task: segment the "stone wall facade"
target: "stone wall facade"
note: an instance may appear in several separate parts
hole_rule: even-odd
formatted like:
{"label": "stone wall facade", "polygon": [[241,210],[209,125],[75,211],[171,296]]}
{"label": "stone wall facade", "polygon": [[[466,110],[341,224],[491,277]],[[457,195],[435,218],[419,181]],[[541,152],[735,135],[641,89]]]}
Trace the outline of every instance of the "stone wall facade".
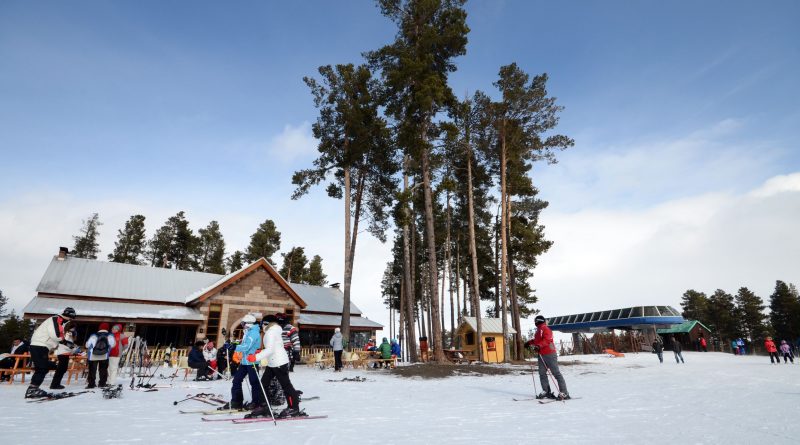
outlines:
{"label": "stone wall facade", "polygon": [[257,268],[252,272],[226,287],[221,291],[195,306],[207,320],[209,315],[211,304],[221,304],[220,332],[212,333],[207,333],[207,322],[203,323],[196,336],[198,340],[215,335],[221,340],[221,327],[232,333],[247,313],[255,313],[263,316],[280,312],[286,313],[290,312],[294,314],[295,320],[301,308],[284,288],[263,268]]}

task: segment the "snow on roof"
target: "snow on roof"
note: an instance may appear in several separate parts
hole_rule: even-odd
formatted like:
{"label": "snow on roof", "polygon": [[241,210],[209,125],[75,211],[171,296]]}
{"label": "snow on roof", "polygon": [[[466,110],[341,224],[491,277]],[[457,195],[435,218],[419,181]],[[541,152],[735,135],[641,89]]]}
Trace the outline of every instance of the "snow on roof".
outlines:
{"label": "snow on roof", "polygon": [[684,323],[667,328],[657,329],[657,333],[660,334],[688,333],[693,329],[696,324],[700,324],[703,328],[709,332],[711,332],[711,330],[703,324],[698,321],[694,320],[688,320],[684,322]]}
{"label": "snow on roof", "polygon": [[[344,300],[344,295],[340,289],[328,287],[293,283],[288,283],[295,291],[308,305],[304,310],[310,312],[326,312],[330,313],[341,314]],[[350,309],[351,315],[358,315],[362,314],[359,308],[353,303],[351,298]]]}
{"label": "snow on roof", "polygon": [[[492,334],[502,334],[503,331],[502,326],[502,320],[499,318],[481,318],[481,326],[483,334],[491,333]],[[463,317],[464,322],[474,331],[477,331],[477,324],[476,317]],[[509,322],[507,328],[509,334],[515,334],[516,331]]]}
{"label": "snow on roof", "polygon": [[197,309],[181,306],[170,306],[159,304],[147,304],[123,302],[40,297],[33,298],[23,310],[23,314],[60,314],[65,307],[72,307],[76,311],[79,321],[81,317],[104,317],[118,319],[134,319],[139,318],[154,319],[202,321],[204,317]]}
{"label": "snow on roof", "polygon": [[174,303],[184,303],[186,296],[217,281],[221,275],[208,273],[100,261],[71,257],[61,260],[54,257],[37,287],[37,293],[89,296],[121,299],[163,301]]}
{"label": "snow on roof", "polygon": [[[298,324],[303,325],[312,325],[331,326],[332,328],[340,326],[342,318],[340,315],[308,314],[304,313],[300,313],[298,320]],[[357,316],[351,316],[350,321],[350,327],[358,327],[382,329],[383,325],[363,317]]]}

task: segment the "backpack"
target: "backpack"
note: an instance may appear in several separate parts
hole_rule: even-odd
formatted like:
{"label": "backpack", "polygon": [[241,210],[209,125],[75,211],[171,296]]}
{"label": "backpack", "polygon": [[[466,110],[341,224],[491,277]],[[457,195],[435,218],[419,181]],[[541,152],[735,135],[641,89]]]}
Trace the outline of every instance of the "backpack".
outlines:
{"label": "backpack", "polygon": [[92,356],[99,356],[106,355],[109,351],[109,343],[106,335],[98,335],[95,344],[92,349]]}

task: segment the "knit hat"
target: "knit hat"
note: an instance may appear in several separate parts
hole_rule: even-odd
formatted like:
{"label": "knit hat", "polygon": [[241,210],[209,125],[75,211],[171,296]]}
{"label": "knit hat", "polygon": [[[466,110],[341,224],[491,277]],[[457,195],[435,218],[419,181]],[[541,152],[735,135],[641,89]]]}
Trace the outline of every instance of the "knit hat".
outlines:
{"label": "knit hat", "polygon": [[278,320],[278,319],[275,315],[271,314],[267,315],[266,315],[263,320],[264,323],[270,323],[277,322]]}
{"label": "knit hat", "polygon": [[102,322],[99,327],[99,331],[108,331],[109,329],[109,323],[105,322]]}

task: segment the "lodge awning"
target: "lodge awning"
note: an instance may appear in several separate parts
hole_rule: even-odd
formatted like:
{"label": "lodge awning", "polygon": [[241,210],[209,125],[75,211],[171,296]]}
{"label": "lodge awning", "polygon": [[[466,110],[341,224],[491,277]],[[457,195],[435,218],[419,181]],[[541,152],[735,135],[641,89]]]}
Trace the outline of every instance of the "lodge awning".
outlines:
{"label": "lodge awning", "polygon": [[[340,315],[326,314],[312,314],[300,313],[298,317],[298,323],[302,329],[302,325],[311,326],[318,326],[329,327],[332,329],[341,325],[342,318]],[[350,316],[350,324],[351,328],[373,329],[379,330],[383,329],[383,325],[363,317],[357,316]]]}
{"label": "lodge awning", "polygon": [[205,318],[198,310],[184,306],[121,302],[117,301],[87,300],[72,298],[53,298],[36,296],[22,309],[26,318],[34,318],[38,315],[50,316],[61,313],[65,307],[72,307],[78,315],[78,322],[82,318],[99,317],[116,320],[121,319],[133,319],[164,320],[164,322],[202,322]]}

